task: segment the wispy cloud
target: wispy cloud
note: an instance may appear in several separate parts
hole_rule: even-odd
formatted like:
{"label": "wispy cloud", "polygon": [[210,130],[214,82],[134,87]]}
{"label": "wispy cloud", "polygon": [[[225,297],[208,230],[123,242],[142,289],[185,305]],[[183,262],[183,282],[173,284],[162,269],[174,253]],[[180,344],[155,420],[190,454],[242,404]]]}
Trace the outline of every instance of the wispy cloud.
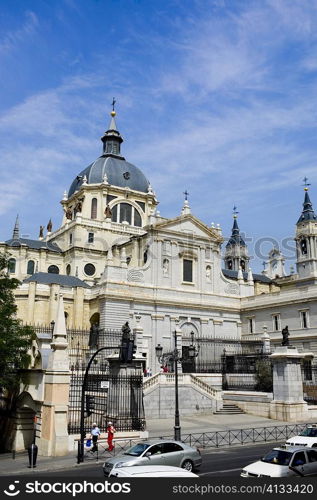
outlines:
{"label": "wispy cloud", "polygon": [[27,11],[25,14],[25,19],[18,28],[12,31],[7,31],[0,39],[0,54],[6,54],[20,47],[23,43],[25,39],[31,37],[34,33],[35,30],[38,25],[38,19],[35,13],[31,11]]}

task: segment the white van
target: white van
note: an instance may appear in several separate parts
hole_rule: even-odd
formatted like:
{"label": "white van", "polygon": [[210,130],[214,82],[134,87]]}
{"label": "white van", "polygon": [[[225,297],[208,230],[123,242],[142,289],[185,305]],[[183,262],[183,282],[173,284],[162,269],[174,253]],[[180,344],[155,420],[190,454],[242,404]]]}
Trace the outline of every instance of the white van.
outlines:
{"label": "white van", "polygon": [[182,468],[170,466],[150,465],[148,466],[135,466],[119,467],[115,467],[110,471],[109,477],[168,477],[199,477],[199,476]]}

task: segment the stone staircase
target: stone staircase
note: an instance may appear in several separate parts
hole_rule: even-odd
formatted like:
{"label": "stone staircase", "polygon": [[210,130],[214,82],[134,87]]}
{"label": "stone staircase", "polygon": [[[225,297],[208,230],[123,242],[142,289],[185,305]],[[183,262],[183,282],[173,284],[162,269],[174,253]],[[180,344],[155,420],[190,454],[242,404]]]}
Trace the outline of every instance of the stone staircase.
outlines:
{"label": "stone staircase", "polygon": [[241,414],[246,413],[243,410],[236,405],[231,403],[224,403],[222,409],[216,411],[215,414],[220,415],[239,414]]}

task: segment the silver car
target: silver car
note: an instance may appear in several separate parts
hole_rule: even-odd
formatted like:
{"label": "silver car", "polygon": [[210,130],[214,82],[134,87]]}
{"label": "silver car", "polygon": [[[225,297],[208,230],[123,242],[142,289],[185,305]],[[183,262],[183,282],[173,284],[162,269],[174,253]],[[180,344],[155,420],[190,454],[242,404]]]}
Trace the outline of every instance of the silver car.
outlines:
{"label": "silver car", "polygon": [[103,466],[104,474],[107,478],[113,468],[140,465],[163,465],[181,467],[188,471],[192,471],[200,466],[202,462],[200,451],[196,448],[191,447],[182,442],[170,440],[152,440],[149,441],[137,443],[121,455],[116,457],[107,459]]}

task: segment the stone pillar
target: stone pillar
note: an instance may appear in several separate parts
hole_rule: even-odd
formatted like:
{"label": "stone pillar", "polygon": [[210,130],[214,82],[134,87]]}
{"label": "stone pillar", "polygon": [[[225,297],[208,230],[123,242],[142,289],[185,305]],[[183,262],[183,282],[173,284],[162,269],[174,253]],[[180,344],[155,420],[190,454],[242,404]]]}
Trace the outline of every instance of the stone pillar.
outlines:
{"label": "stone pillar", "polygon": [[28,324],[33,324],[34,320],[34,307],[35,303],[36,287],[36,282],[30,282],[29,285],[28,301],[27,310],[27,320]]}
{"label": "stone pillar", "polygon": [[48,362],[44,380],[44,400],[42,410],[42,430],[40,439],[38,440],[39,454],[47,456],[60,456],[68,454],[68,415],[69,393],[70,380],[69,361],[67,350],[67,339],[63,300],[61,293],[59,299],[53,334],[53,340],[51,344],[51,351]]}
{"label": "stone pillar", "polygon": [[136,357],[141,356],[142,356],[143,348],[143,329],[141,325],[140,326],[141,315],[136,313],[135,318],[136,322],[136,326],[133,329],[134,334],[135,338],[135,344],[137,348],[136,353]]}
{"label": "stone pillar", "polygon": [[263,342],[263,354],[266,355],[270,354],[271,353],[270,338],[270,337],[267,331],[267,327],[265,326],[263,326],[263,334],[261,338]]}
{"label": "stone pillar", "polygon": [[76,287],[74,291],[74,296],[73,317],[73,324],[75,328],[82,328],[83,324],[84,316],[84,288],[80,287]]}
{"label": "stone pillar", "polygon": [[279,420],[293,422],[307,419],[307,404],[303,398],[303,385],[301,373],[301,360],[305,358],[313,358],[313,353],[299,353],[295,347],[291,346],[279,346],[270,357],[273,363],[273,399],[270,404],[270,417]]}

